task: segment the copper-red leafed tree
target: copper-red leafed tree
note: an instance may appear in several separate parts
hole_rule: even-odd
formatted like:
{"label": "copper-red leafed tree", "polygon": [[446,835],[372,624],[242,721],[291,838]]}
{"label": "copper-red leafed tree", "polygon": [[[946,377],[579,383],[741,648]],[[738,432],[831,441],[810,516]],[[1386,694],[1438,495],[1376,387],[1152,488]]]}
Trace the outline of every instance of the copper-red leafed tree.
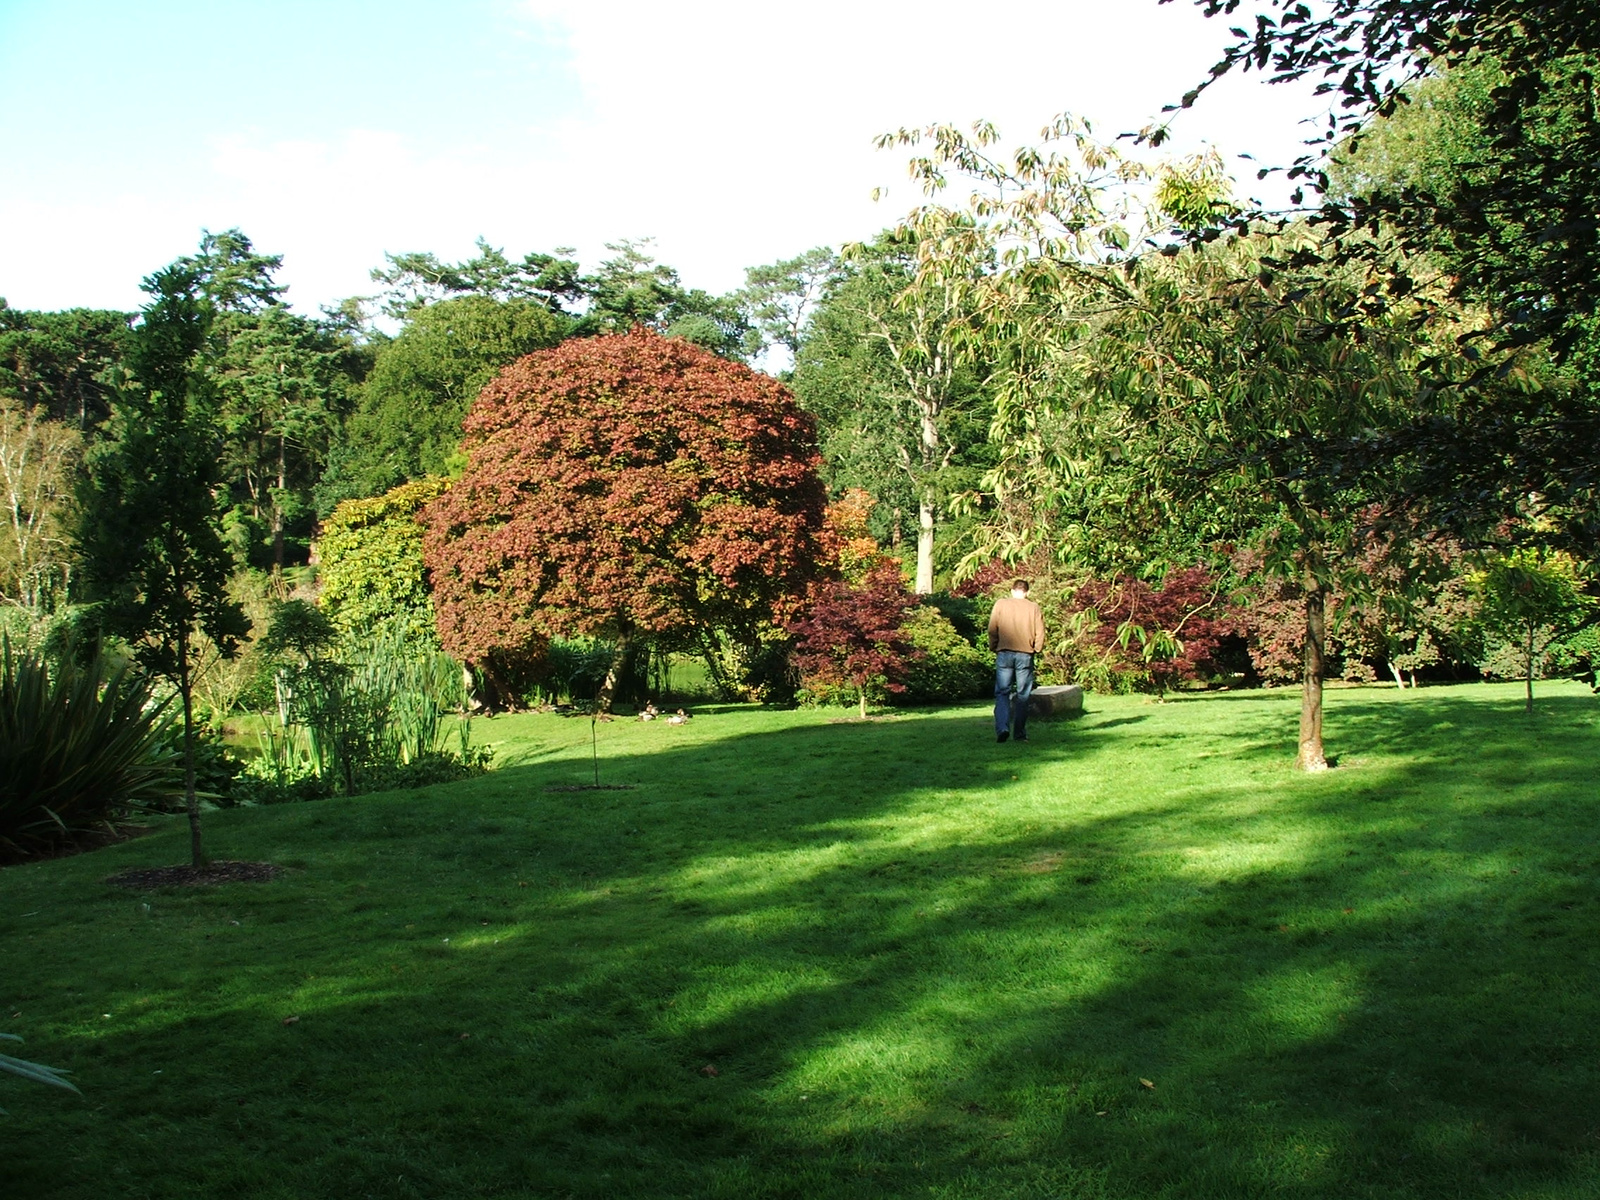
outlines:
{"label": "copper-red leafed tree", "polygon": [[813,422],[778,381],[683,342],[637,329],[628,335],[575,339],[516,361],[485,387],[464,423],[467,469],[458,483],[424,510],[424,559],[432,578],[439,634],[446,649],[472,663],[552,637],[589,634],[615,639],[619,655],[600,699],[608,705],[616,672],[632,638],[660,635],[700,642],[717,630],[746,642],[793,616],[815,571],[824,504]]}
{"label": "copper-red leafed tree", "polygon": [[795,659],[803,674],[825,683],[856,688],[862,717],[867,717],[867,688],[880,681],[890,692],[903,692],[907,661],[921,654],[901,630],[905,619],[920,601],[906,591],[897,562],[891,560],[877,564],[860,581],[838,580],[821,582],[814,587],[806,615],[790,623],[789,632],[796,638]]}

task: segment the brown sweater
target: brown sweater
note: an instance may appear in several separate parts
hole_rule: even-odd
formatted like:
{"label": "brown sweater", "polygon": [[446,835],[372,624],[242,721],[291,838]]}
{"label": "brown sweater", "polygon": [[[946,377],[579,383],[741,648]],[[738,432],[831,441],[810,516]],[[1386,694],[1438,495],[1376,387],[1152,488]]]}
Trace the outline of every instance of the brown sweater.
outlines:
{"label": "brown sweater", "polygon": [[1045,633],[1040,607],[1032,601],[1008,596],[997,601],[992,611],[988,626],[988,640],[991,651],[1006,650],[1037,653],[1044,649]]}

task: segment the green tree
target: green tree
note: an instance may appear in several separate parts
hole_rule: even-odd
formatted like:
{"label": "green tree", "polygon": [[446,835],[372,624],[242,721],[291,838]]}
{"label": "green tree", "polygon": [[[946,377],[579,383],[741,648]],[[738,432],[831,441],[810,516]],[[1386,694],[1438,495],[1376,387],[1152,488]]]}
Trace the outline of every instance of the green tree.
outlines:
{"label": "green tree", "polygon": [[329,466],[317,489],[317,508],[326,515],[339,501],[378,495],[409,480],[448,473],[462,439],[461,421],[482,388],[504,367],[531,352],[558,344],[569,332],[570,320],[531,300],[498,301],[483,295],[463,295],[416,309],[398,336],[378,349],[372,371],[360,388],[357,402],[331,452]]}
{"label": "green tree", "polygon": [[[1063,561],[1109,575],[1198,560],[1215,543],[1255,542],[1270,573],[1298,584],[1304,604],[1304,688],[1298,763],[1308,771],[1324,767],[1321,700],[1327,595],[1342,579],[1360,575],[1356,552],[1367,533],[1353,520],[1378,480],[1349,470],[1341,455],[1350,444],[1438,409],[1448,394],[1418,390],[1415,367],[1429,347],[1398,305],[1351,323],[1365,280],[1358,274],[1324,269],[1314,234],[1296,229],[1274,238],[1256,232],[1196,251],[1162,255],[1150,249],[1163,230],[1227,199],[1204,196],[1214,168],[1203,159],[1152,170],[1095,141],[1086,125],[1063,118],[1050,142],[1003,162],[988,152],[996,134],[983,125],[971,136],[940,126],[919,169],[936,194],[947,172],[975,182],[979,190],[964,208],[927,205],[911,217],[923,236],[922,278],[963,295],[982,320],[969,326],[974,343],[1000,363],[994,429],[1002,457],[985,481],[997,514],[985,552],[1020,558],[1046,547]],[[1181,212],[1153,209],[1129,183],[1155,177],[1157,198],[1181,197]],[[981,272],[1003,247],[998,270]]]}
{"label": "green tree", "polygon": [[1575,630],[1593,610],[1595,601],[1585,593],[1585,578],[1577,562],[1568,554],[1526,547],[1493,557],[1486,567],[1473,577],[1474,588],[1482,603],[1482,619],[1490,631],[1516,640],[1526,688],[1526,712],[1533,713],[1533,684],[1540,658],[1538,641],[1542,629],[1548,638]]}
{"label": "green tree", "polygon": [[625,239],[605,246],[614,256],[602,262],[594,274],[582,278],[588,306],[576,332],[582,335],[630,332],[635,326],[691,342],[733,361],[742,361],[759,346],[759,336],[746,320],[738,295],[718,297],[699,289],[684,289],[678,271],[655,260],[648,250],[651,239]]}
{"label": "green tree", "polygon": [[[1551,339],[1564,352],[1586,336],[1589,317],[1600,308],[1600,243],[1593,237],[1600,205],[1600,124],[1593,119],[1592,94],[1600,44],[1593,0],[1334,0],[1315,8],[1293,0],[1263,0],[1249,23],[1232,27],[1233,39],[1205,81],[1182,98],[1181,107],[1192,106],[1210,84],[1234,71],[1260,71],[1273,82],[1317,78],[1320,92],[1337,94],[1341,104],[1323,136],[1289,172],[1319,194],[1318,220],[1332,232],[1327,252],[1371,262],[1369,230],[1384,227],[1413,255],[1447,247],[1456,271],[1455,294],[1489,299],[1504,318],[1511,340],[1528,343]],[[1444,171],[1433,169],[1453,149],[1448,141],[1426,148],[1430,166],[1346,195],[1330,187],[1321,152],[1369,129],[1433,87],[1432,79],[1464,66],[1484,75],[1473,124],[1458,144],[1474,147]],[[1194,0],[1208,16],[1237,13],[1239,0]]]}
{"label": "green tree", "polygon": [[1493,88],[1504,82],[1504,74],[1494,60],[1474,59],[1417,80],[1409,90],[1407,100],[1385,116],[1375,116],[1334,148],[1327,165],[1328,197],[1333,202],[1354,203],[1375,195],[1414,189],[1437,196],[1454,188],[1458,174],[1492,154],[1490,135],[1484,124],[1491,113]]}
{"label": "green tree", "polygon": [[68,598],[72,566],[70,501],[83,453],[83,437],[73,426],[47,418],[42,405],[31,409],[0,393],[0,504],[4,505],[4,523],[0,538],[0,598],[36,612],[48,611]]}
{"label": "green tree", "polygon": [[[1209,84],[1233,71],[1259,71],[1274,82],[1313,78],[1339,101],[1323,135],[1288,172],[1305,185],[1295,203],[1309,202],[1326,238],[1318,254],[1329,261],[1354,263],[1373,277],[1356,311],[1369,311],[1412,296],[1417,264],[1441,264],[1448,270],[1449,300],[1483,307],[1490,320],[1461,331],[1474,352],[1490,351],[1480,369],[1485,376],[1527,367],[1504,357],[1529,346],[1573,367],[1570,382],[1508,399],[1494,390],[1467,396],[1454,417],[1407,431],[1399,443],[1374,443],[1374,459],[1410,454],[1422,465],[1413,501],[1474,536],[1493,529],[1517,497],[1536,496],[1539,517],[1558,520],[1570,544],[1589,554],[1600,533],[1600,390],[1593,385],[1600,355],[1600,127],[1595,118],[1595,80],[1600,74],[1600,25],[1593,0],[1337,0],[1318,6],[1279,0],[1242,6],[1229,0],[1195,0],[1208,16],[1257,11],[1238,27],[1207,81],[1182,98],[1184,108],[1195,103]],[[1331,168],[1320,155],[1336,150]]]}
{"label": "green tree", "polygon": [[200,293],[215,312],[255,313],[282,304],[286,286],[277,283],[275,277],[282,265],[283,255],[263,255],[256,251],[251,240],[238,227],[219,233],[204,230],[197,254],[179,259],[175,265],[194,273]]}
{"label": "green tree", "polygon": [[992,411],[979,377],[988,363],[959,357],[954,340],[966,317],[953,309],[949,289],[926,286],[918,272],[916,239],[890,232],[870,244],[851,248],[814,314],[797,358],[793,382],[801,402],[819,418],[822,447],[833,489],[865,488],[890,516],[890,541],[896,545],[908,524],[916,538],[915,591],[924,595],[934,590],[937,527],[944,521],[949,496],[973,485],[985,457],[985,430]]}
{"label": "green tree", "polygon": [[92,450],[81,498],[78,537],[88,598],[98,603],[104,629],[129,640],[143,665],[172,682],[181,700],[184,726],[185,790],[194,865],[204,865],[199,805],[195,789],[194,683],[196,634],[203,633],[224,655],[231,654],[249,628],[239,607],[225,596],[232,559],[221,536],[219,502],[221,429],[218,398],[205,362],[212,311],[202,292],[203,276],[182,261],[144,281],[151,297],[128,353],[128,369],[114,397],[108,438]]}
{"label": "green tree", "polygon": [[1086,333],[1079,405],[1063,409],[1063,439],[1080,460],[1054,499],[1065,504],[1081,558],[1104,533],[1127,529],[1124,504],[1171,529],[1165,537],[1136,523],[1132,528],[1153,549],[1175,534],[1201,541],[1246,540],[1260,546],[1268,574],[1297,583],[1303,602],[1303,696],[1297,765],[1306,770],[1323,769],[1322,704],[1328,596],[1336,590],[1354,591],[1363,584],[1362,550],[1372,535],[1353,516],[1371,496],[1326,451],[1372,431],[1409,423],[1421,402],[1413,381],[1419,349],[1398,321],[1367,321],[1359,338],[1326,334],[1359,292],[1344,279],[1274,272],[1263,263],[1293,253],[1281,240],[1249,239],[1203,253],[1140,261],[1123,276],[1139,293],[1140,303],[1120,308]]}
{"label": "green tree", "polygon": [[539,304],[558,314],[584,299],[586,290],[570,248],[558,246],[553,254],[532,252],[516,263],[480,236],[476,241],[478,255],[456,264],[443,263],[433,253],[413,252],[386,256],[389,267],[372,269],[371,279],[386,286],[380,297],[383,313],[397,320],[407,319],[419,309],[442,300],[467,295],[477,295],[500,301],[527,301]]}
{"label": "green tree", "polygon": [[179,265],[193,273],[210,312],[206,356],[215,381],[223,429],[222,480],[232,505],[226,523],[238,558],[281,568],[285,563],[285,538],[290,528],[309,533],[312,489],[326,465],[332,436],[342,418],[354,380],[363,368],[358,347],[341,317],[318,321],[295,314],[284,301],[285,287],[276,280],[283,256],[259,254],[242,230],[204,233],[197,253],[179,260]]}
{"label": "green tree", "polygon": [[111,389],[107,379],[109,370],[121,362],[130,341],[130,313],[76,308],[60,312],[36,312],[11,309],[0,298],[0,393],[14,395],[29,411],[36,410],[56,420],[71,423],[84,433],[92,430],[108,415]]}
{"label": "green tree", "polygon": [[423,531],[418,519],[423,506],[445,492],[450,481],[439,476],[406,483],[376,498],[341,502],[324,522],[319,542],[321,603],[336,630],[347,640],[389,639],[435,651],[439,648],[432,601],[423,560]]}
{"label": "green tree", "polygon": [[736,295],[747,319],[761,338],[764,347],[782,347],[792,356],[797,356],[811,321],[832,285],[838,280],[842,269],[839,257],[830,247],[816,247],[795,258],[746,269],[746,284]]}
{"label": "green tree", "polygon": [[[1600,463],[1592,449],[1600,440],[1599,321],[1573,316],[1569,347],[1501,348],[1485,356],[1481,374],[1513,375],[1527,382],[1518,395],[1496,386],[1466,389],[1456,418],[1421,425],[1369,446],[1375,460],[1406,459],[1417,465],[1411,506],[1480,543],[1501,541],[1507,514],[1522,515],[1513,532],[1547,545],[1554,536],[1589,554],[1600,528]],[[1453,204],[1461,191],[1489,187],[1506,167],[1494,130],[1496,95],[1510,77],[1498,61],[1481,57],[1467,59],[1416,82],[1406,104],[1372,120],[1338,147],[1328,168],[1329,202],[1382,209],[1396,194],[1412,196],[1428,206]],[[1400,240],[1421,247],[1412,276],[1428,271],[1456,283],[1474,274],[1469,321],[1458,331],[1465,344],[1523,340],[1506,334],[1516,325],[1519,300],[1493,282],[1552,252],[1550,225],[1560,219],[1546,203],[1539,209],[1503,207],[1486,212],[1476,232],[1441,225],[1431,241],[1403,233]],[[1575,125],[1587,120],[1570,94],[1558,90],[1530,109],[1522,135],[1557,172],[1564,172]]]}
{"label": "green tree", "polygon": [[248,510],[252,525],[266,524],[273,566],[281,569],[285,562],[285,528],[292,522],[311,515],[310,492],[324,468],[349,388],[344,349],[324,328],[276,303],[253,313],[222,312],[216,320],[216,347],[213,362],[226,441],[222,467],[237,506]]}

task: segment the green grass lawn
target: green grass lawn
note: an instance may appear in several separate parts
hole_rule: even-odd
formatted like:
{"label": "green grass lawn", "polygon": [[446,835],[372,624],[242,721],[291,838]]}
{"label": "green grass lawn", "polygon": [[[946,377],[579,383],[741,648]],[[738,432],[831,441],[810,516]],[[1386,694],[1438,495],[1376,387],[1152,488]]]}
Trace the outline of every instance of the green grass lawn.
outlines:
{"label": "green grass lawn", "polygon": [[1600,702],[1578,685],[1546,684],[1529,719],[1515,685],[1330,692],[1327,735],[1340,769],[1311,778],[1291,771],[1298,693],[1093,699],[1084,719],[1036,725],[1030,744],[997,746],[981,706],[842,724],[834,713],[705,708],[688,727],[622,722],[599,726],[600,780],[634,790],[556,791],[590,778],[589,722],[536,715],[478,723],[502,766],[486,778],[422,791],[209,815],[208,842],[217,857],[271,860],[292,869],[277,882],[136,895],[101,882],[120,868],[183,861],[183,823],[93,854],[0,871],[0,1030],[25,1036],[20,1054],[73,1070],[82,1098],[0,1077],[0,1197],[900,1197],[956,1198],[1583,1197],[1600,1196]]}

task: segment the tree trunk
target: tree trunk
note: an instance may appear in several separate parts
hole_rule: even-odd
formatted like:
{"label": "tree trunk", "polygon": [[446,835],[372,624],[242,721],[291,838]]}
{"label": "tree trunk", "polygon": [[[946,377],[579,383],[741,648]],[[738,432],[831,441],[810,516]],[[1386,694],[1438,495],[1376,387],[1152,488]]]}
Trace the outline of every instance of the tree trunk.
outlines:
{"label": "tree trunk", "polygon": [[931,497],[925,494],[919,501],[919,523],[917,547],[915,583],[914,591],[920,595],[932,594],[933,589],[933,557],[935,533],[934,509]]}
{"label": "tree trunk", "polygon": [[859,711],[862,720],[866,720],[868,715],[867,704],[867,698],[864,688],[858,687]]}
{"label": "tree trunk", "polygon": [[483,700],[483,707],[491,714],[496,711],[512,711],[520,708],[522,699],[505,679],[496,666],[492,655],[486,655],[476,666],[485,685]]}
{"label": "tree trunk", "polygon": [[708,631],[703,634],[701,639],[702,655],[710,679],[720,698],[731,701],[738,698],[737,692],[728,678],[721,661],[721,649],[714,634]]}
{"label": "tree trunk", "polygon": [[282,503],[282,496],[286,487],[286,455],[284,438],[279,436],[277,490],[271,497],[272,511],[272,538],[274,567],[277,571],[282,572],[284,557],[284,537]]}
{"label": "tree trunk", "polygon": [[1399,668],[1392,661],[1388,664],[1392,675],[1399,689],[1404,690],[1406,684],[1403,676]]}
{"label": "tree trunk", "polygon": [[1526,654],[1526,673],[1525,680],[1526,690],[1525,711],[1529,714],[1533,713],[1534,650],[1536,627],[1531,619],[1528,624],[1528,631],[1525,648]]}
{"label": "tree trunk", "polygon": [[918,506],[919,521],[915,584],[915,592],[920,595],[932,594],[933,589],[933,557],[935,530],[935,505],[929,478],[939,466],[939,451],[940,441],[938,423],[941,400],[930,382],[927,393],[919,400],[920,420],[920,467]]}
{"label": "tree trunk", "polygon": [[1297,767],[1308,772],[1327,770],[1328,765],[1324,753],[1322,733],[1325,630],[1325,593],[1320,583],[1312,583],[1308,588],[1305,599],[1306,631],[1304,654],[1303,686]]}
{"label": "tree trunk", "polygon": [[614,653],[596,700],[596,712],[603,713],[610,713],[616,687],[626,663],[631,643],[631,634],[624,632],[619,635],[615,644]]}
{"label": "tree trunk", "polygon": [[196,777],[192,697],[187,634],[180,631],[178,639],[178,682],[183,711],[184,739],[185,801],[191,836],[191,849],[192,865],[197,868],[204,866],[206,861],[203,851],[200,813],[196,791]]}

